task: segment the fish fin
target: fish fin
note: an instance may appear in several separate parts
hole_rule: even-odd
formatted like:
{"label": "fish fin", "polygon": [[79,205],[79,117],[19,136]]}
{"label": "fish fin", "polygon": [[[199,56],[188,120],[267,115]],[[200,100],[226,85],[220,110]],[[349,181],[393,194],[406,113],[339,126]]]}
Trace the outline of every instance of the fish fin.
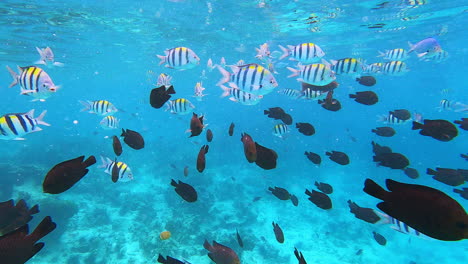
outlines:
{"label": "fish fin", "polygon": [[279,60],[281,60],[289,56],[290,52],[289,49],[286,48],[280,45],[278,45],[280,49],[281,49],[283,53],[279,58]]}
{"label": "fish fin", "polygon": [[45,110],[36,118],[34,119],[38,122],[36,123],[47,126],[50,126],[50,124],[45,122],[44,120],[43,122],[43,119],[45,115],[47,112],[47,110]]}
{"label": "fish fin", "polygon": [[34,64],[46,65],[47,64],[44,60],[40,59],[42,60],[35,61]]}
{"label": "fish fin", "polygon": [[214,250],[213,245],[212,247],[206,239],[205,240],[203,245],[206,250],[210,251],[210,252]]}
{"label": "fish fin", "polygon": [[430,168],[427,168],[426,174],[431,175],[436,175],[436,171]]}
{"label": "fish fin", "polygon": [[349,94],[349,98],[355,98],[358,96],[355,94]]}
{"label": "fish fin", "polygon": [[296,76],[300,75],[299,74],[300,70],[299,70],[289,67],[286,68],[292,72],[293,73],[289,75],[288,78]]}
{"label": "fish fin", "polygon": [[13,140],[27,140],[24,138],[16,137],[18,138],[14,138]]}
{"label": "fish fin", "polygon": [[221,84],[220,86],[219,84],[220,87],[223,91],[222,95],[220,97],[222,98],[228,96],[229,96],[231,88],[229,88]]}
{"label": "fish fin", "polygon": [[380,51],[378,51],[379,53],[380,54],[376,57],[385,57],[385,53]]}
{"label": "fish fin", "polygon": [[86,108],[84,108],[79,111],[83,112],[86,111],[91,110],[92,106],[92,102],[88,101],[80,101],[82,100],[78,101]]}
{"label": "fish fin", "polygon": [[175,187],[179,186],[178,185],[178,183],[173,179],[171,179],[171,185]]}
{"label": "fish fin", "polygon": [[410,49],[408,53],[408,54],[412,52],[414,48],[415,44],[414,46],[411,42],[408,41],[408,46],[409,44]]}
{"label": "fish fin", "polygon": [[8,66],[6,66],[6,67],[13,79],[12,83],[9,85],[9,89],[10,88],[16,85],[18,82],[19,75],[15,72]]}
{"label": "fish fin", "polygon": [[161,65],[165,63],[166,61],[167,56],[159,55],[156,56],[160,59],[159,65]]}
{"label": "fish fin", "polygon": [[40,212],[39,210],[39,206],[37,205],[35,205],[31,208],[30,208],[29,212],[32,216],[32,214],[36,214]]}
{"label": "fish fin", "polygon": [[380,186],[372,180],[370,179],[366,179],[365,182],[364,192],[365,192],[370,195],[381,200],[385,200],[388,193],[387,191],[386,191]]}
{"label": "fish fin", "polygon": [[90,157],[83,162],[83,165],[86,167],[88,167],[96,163],[96,159],[92,154]]}
{"label": "fish fin", "polygon": [[419,53],[418,52],[417,57],[421,59],[426,55],[429,53],[427,52],[422,52],[424,53]]}
{"label": "fish fin", "polygon": [[51,232],[56,228],[56,223],[53,222],[50,216],[48,216],[44,218],[30,235],[28,235],[32,240],[32,241],[36,242]]}
{"label": "fish fin", "polygon": [[59,67],[63,67],[66,65],[64,63],[58,62],[54,62],[53,65]]}
{"label": "fish fin", "polygon": [[414,130],[423,129],[424,127],[424,125],[420,123],[413,121],[412,124],[412,130]]}
{"label": "fish fin", "polygon": [[218,65],[216,65],[218,69],[222,75],[223,76],[219,82],[217,84],[218,86],[223,84],[229,82],[231,75],[229,72],[222,67]]}
{"label": "fish fin", "polygon": [[157,261],[160,263],[167,263],[167,261],[168,260],[164,259],[164,257],[160,254],[159,253]]}

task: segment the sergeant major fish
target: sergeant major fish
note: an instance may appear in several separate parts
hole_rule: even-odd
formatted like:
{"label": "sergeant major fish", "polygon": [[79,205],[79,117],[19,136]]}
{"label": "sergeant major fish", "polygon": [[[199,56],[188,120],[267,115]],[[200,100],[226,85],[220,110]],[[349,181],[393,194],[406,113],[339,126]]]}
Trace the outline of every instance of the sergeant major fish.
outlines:
{"label": "sergeant major fish", "polygon": [[400,48],[396,48],[398,49],[387,50],[384,52],[380,52],[379,50],[379,56],[377,57],[383,57],[383,59],[394,61],[403,61],[409,58],[408,54],[405,49]]}
{"label": "sergeant major fish", "polygon": [[101,156],[102,165],[98,167],[101,168],[105,168],[105,173],[109,174],[113,178],[111,178],[114,183],[118,181],[121,182],[126,182],[130,181],[134,179],[133,174],[130,168],[128,165],[122,162],[117,160],[113,161],[109,158],[105,158]]}
{"label": "sergeant major fish", "polygon": [[101,127],[105,129],[117,129],[119,125],[120,120],[116,118],[113,116],[105,116],[100,122]]}
{"label": "sergeant major fish", "polygon": [[26,113],[7,114],[0,117],[0,139],[7,140],[24,140],[23,136],[33,132],[37,132],[42,130],[38,125],[50,126],[51,125],[43,121],[43,119],[47,111],[43,111],[37,118],[34,118],[34,109],[33,109]]}
{"label": "sergeant major fish", "polygon": [[308,64],[318,62],[325,54],[321,48],[317,45],[313,43],[304,43],[294,46],[290,45],[286,46],[289,48],[285,48],[279,44],[280,49],[283,51],[283,55],[279,59],[283,59],[291,55],[290,60],[295,60],[300,62],[304,64]]}
{"label": "sergeant major fish", "polygon": [[299,76],[301,78],[297,78],[297,81],[307,83],[313,85],[319,86],[323,86],[331,83],[336,79],[335,74],[329,66],[325,64],[317,63],[318,64],[302,65],[299,64],[299,69],[295,69],[290,67],[286,67],[293,73],[288,76],[289,77]]}
{"label": "sergeant major fish", "polygon": [[37,47],[36,48],[40,56],[40,59],[34,63],[37,64],[41,64],[49,66],[51,65],[56,66],[63,67],[64,65],[63,63],[55,61],[55,57],[53,52],[51,48],[49,47],[48,47],[41,49]]}
{"label": "sergeant major fish", "polygon": [[199,64],[200,58],[196,55],[194,51],[188,48],[184,47],[178,47],[166,50],[165,51],[165,55],[156,55],[161,60],[159,65],[166,63],[166,67],[175,69],[184,70],[193,68]]}
{"label": "sergeant major fish", "polygon": [[222,93],[221,97],[231,96],[229,99],[234,102],[238,102],[244,105],[254,105],[258,104],[263,97],[262,95],[257,95],[235,88],[229,88],[223,85],[219,85],[223,90],[223,95]]}
{"label": "sergeant major fish", "polygon": [[34,66],[20,67],[18,65],[19,75],[15,72],[8,66],[6,66],[9,72],[13,79],[13,82],[9,85],[9,89],[19,83],[21,90],[20,94],[25,95],[30,95],[36,98],[31,101],[44,101],[53,93],[57,91],[60,87],[55,85],[49,75],[45,71],[38,67]]}
{"label": "sergeant major fish", "polygon": [[231,65],[230,67],[233,73],[232,74],[220,66],[218,66],[218,70],[220,71],[223,76],[223,78],[218,82],[218,86],[229,82],[229,86],[232,88],[236,88],[256,95],[264,95],[269,93],[278,86],[278,84],[272,73],[267,69],[260,65],[256,64],[247,64],[238,66],[236,65]]}
{"label": "sergeant major fish", "polygon": [[171,110],[169,111],[173,114],[177,114],[184,115],[190,113],[195,107],[190,101],[184,98],[180,98],[175,100],[170,100],[166,103],[167,107],[166,111],[167,110]]}
{"label": "sergeant major fish", "polygon": [[111,115],[117,112],[118,110],[112,103],[106,100],[98,100],[94,101],[78,101],[85,107],[80,111],[87,111],[90,113],[92,113],[104,116],[105,115]]}

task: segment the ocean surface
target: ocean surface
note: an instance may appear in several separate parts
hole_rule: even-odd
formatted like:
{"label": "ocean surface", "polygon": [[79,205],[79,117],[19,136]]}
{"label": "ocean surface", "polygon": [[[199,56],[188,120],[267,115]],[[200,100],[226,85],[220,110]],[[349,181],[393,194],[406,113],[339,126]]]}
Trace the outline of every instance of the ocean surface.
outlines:
{"label": "ocean surface", "polygon": [[[468,152],[468,133],[460,128],[458,137],[448,142],[441,142],[411,129],[411,122],[389,125],[397,131],[395,136],[387,138],[371,133],[372,128],[388,125],[378,119],[394,109],[405,109],[429,119],[459,120],[468,117],[467,112],[438,108],[442,99],[468,105],[467,1],[403,1],[290,1],[270,0],[221,1],[171,0],[145,1],[75,0],[24,1],[2,0],[0,4],[0,89],[1,93],[0,114],[23,113],[35,108],[36,115],[47,109],[44,120],[52,126],[25,136],[26,140],[0,140],[0,201],[25,199],[29,206],[38,204],[41,212],[29,223],[32,230],[44,216],[50,215],[58,228],[41,240],[46,246],[27,263],[34,264],[57,263],[77,264],[132,263],[157,263],[158,253],[196,264],[212,263],[202,242],[214,240],[235,250],[244,264],[275,264],[298,263],[293,253],[295,246],[310,264],[357,263],[399,263],[403,264],[468,263],[468,241],[447,242],[396,232],[387,224],[370,224],[356,218],[349,211],[347,201],[352,200],[361,206],[376,209],[379,201],[363,192],[364,180],[369,177],[383,186],[385,179],[428,186],[444,191],[468,209],[468,201],[453,192],[453,187],[434,180],[425,170],[437,167],[467,169],[467,161],[459,156]],[[378,52],[397,48],[410,49],[408,42],[415,43],[434,36],[449,56],[442,61],[419,59],[413,52],[406,61],[409,71],[400,76],[373,74],[378,83],[372,87],[361,86],[352,76],[337,75],[338,86],[332,96],[341,102],[343,108],[336,112],[324,110],[316,100],[290,98],[277,92],[286,88],[301,90],[301,85],[286,67],[296,68],[297,61],[277,58],[283,53],[279,47],[311,42],[321,47],[327,61],[350,57],[361,59],[366,64],[385,61]],[[206,67],[209,59],[218,65],[224,56],[227,65],[235,65],[239,60],[264,65],[254,49],[265,43],[269,45],[278,86],[255,105],[245,105],[220,97],[223,91],[217,85],[222,76],[219,70]],[[5,67],[30,66],[40,58],[36,48],[50,47],[63,68],[40,65],[61,88],[43,103],[21,94],[19,86],[8,88],[12,80]],[[196,106],[193,112],[203,115],[214,136],[213,141],[207,144],[204,131],[199,137],[189,137],[187,132],[192,114],[180,115],[150,106],[149,96],[161,72],[170,75],[176,92],[171,99],[186,98]],[[98,161],[83,179],[66,192],[57,195],[42,193],[42,182],[48,171],[56,164],[82,155],[94,155]],[[136,151],[123,143],[123,154],[118,158],[132,169],[134,181],[113,183],[100,164],[100,155],[114,159],[112,136],[120,136],[122,128],[137,131],[145,138],[145,148]],[[412,180],[401,170],[379,166],[373,161],[372,140],[405,155],[421,177]],[[277,168],[265,170],[246,160],[240,139],[242,131],[248,133],[256,142],[278,153]],[[164,67],[156,55],[164,55],[164,50],[187,46],[201,58],[198,66],[183,71]],[[120,119],[119,128],[105,130],[100,125],[101,116],[83,111],[80,101],[109,100],[120,110],[114,116]],[[315,180],[333,185],[332,210],[322,210],[306,199],[305,189],[315,189]],[[294,119],[283,139],[272,134],[273,127],[280,122],[263,114],[270,107],[281,107]],[[170,184],[172,178],[192,185],[199,192],[196,203],[185,203]],[[369,106],[357,103],[348,96],[359,91],[373,91],[378,94],[379,103]],[[267,188],[275,186],[285,188],[300,199],[297,207],[272,195]],[[350,158],[350,165],[342,166],[328,159],[324,152],[334,150],[345,152]],[[209,145],[205,172],[196,171],[197,154],[204,143]],[[308,122],[316,128],[313,136],[302,135],[295,127],[296,122]],[[280,224],[286,241],[281,244],[276,241],[272,226],[273,221]],[[196,82],[202,82],[206,95],[201,102],[193,97]],[[322,156],[322,163],[316,166],[305,157],[304,151],[314,152]],[[379,245],[373,238],[373,230],[388,239],[386,246]],[[168,240],[161,240],[159,234],[167,229],[172,235]],[[236,241],[236,228],[244,241],[243,249]],[[233,137],[227,134],[231,123],[235,124]],[[189,173],[183,176],[186,165]]]}

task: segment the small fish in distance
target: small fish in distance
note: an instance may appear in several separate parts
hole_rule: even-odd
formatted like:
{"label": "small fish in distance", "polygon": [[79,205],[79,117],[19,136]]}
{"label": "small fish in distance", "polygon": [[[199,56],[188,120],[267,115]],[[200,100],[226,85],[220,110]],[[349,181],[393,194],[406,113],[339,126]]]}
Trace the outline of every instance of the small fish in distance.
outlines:
{"label": "small fish in distance", "polygon": [[284,243],[284,234],[282,230],[278,224],[274,222],[272,222],[273,228],[273,229],[275,236],[276,240],[280,243]]}
{"label": "small fish in distance", "polygon": [[206,166],[206,160],[205,155],[208,153],[209,147],[208,145],[203,145],[200,150],[197,157],[196,167],[197,169],[200,173],[203,172]]}

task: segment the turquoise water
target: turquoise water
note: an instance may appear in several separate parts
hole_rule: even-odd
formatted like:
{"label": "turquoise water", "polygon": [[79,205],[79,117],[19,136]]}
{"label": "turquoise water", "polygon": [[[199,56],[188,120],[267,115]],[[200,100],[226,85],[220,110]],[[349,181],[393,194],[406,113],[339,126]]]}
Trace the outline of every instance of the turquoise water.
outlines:
{"label": "turquoise water", "polygon": [[[203,247],[203,240],[214,240],[232,248],[239,254],[242,263],[297,263],[293,253],[295,246],[303,253],[308,263],[467,263],[467,241],[449,242],[422,239],[396,232],[387,225],[372,225],[357,219],[349,211],[347,200],[351,199],[361,206],[375,208],[377,200],[362,192],[364,179],[371,178],[382,184],[387,179],[430,186],[444,191],[467,208],[468,203],[452,191],[452,187],[433,180],[425,171],[427,167],[466,168],[466,162],[458,156],[468,150],[467,132],[459,128],[459,136],[450,142],[440,142],[411,130],[411,124],[393,125],[398,134],[391,138],[378,137],[369,130],[383,125],[377,117],[402,108],[422,114],[426,118],[452,121],[467,117],[466,113],[437,109],[441,99],[468,104],[466,40],[467,7],[464,1],[428,1],[423,5],[413,6],[403,1],[389,1],[385,8],[375,9],[379,1],[240,1],[116,1],[11,1],[0,2],[0,60],[2,68],[31,65],[40,58],[35,48],[52,47],[56,61],[65,63],[64,67],[42,67],[61,88],[44,102],[31,102],[31,97],[19,95],[19,86],[8,89],[11,79],[7,70],[0,71],[0,89],[2,93],[0,114],[48,110],[44,120],[52,125],[27,136],[25,141],[1,141],[0,201],[24,198],[30,205],[39,204],[41,211],[32,222],[33,227],[47,214],[57,223],[57,229],[43,239],[46,245],[29,263],[155,263],[158,253],[197,264],[212,263]],[[276,63],[278,87],[254,106],[246,106],[220,97],[222,90],[216,85],[222,76],[217,69],[211,71],[206,67],[209,57],[217,64],[223,56],[230,65],[241,59],[248,63],[257,63],[255,48],[267,42],[271,51],[281,51],[277,47],[312,42],[324,49],[326,61],[348,57],[362,58],[368,63],[383,61],[377,52],[395,48],[408,48],[408,41],[413,43],[435,35],[450,57],[441,63],[421,61],[414,54],[406,61],[410,71],[402,76],[375,75],[378,84],[373,87],[361,86],[349,76],[336,76],[340,85],[333,95],[344,107],[338,112],[325,111],[315,101],[293,100],[275,92],[285,88],[300,89],[300,85],[285,67],[295,67],[296,63],[285,59]],[[146,140],[146,148],[136,151],[125,145],[121,160],[130,166],[135,177],[134,181],[113,183],[96,163],[84,178],[71,189],[59,195],[43,194],[41,187],[43,176],[57,163],[83,155],[114,157],[111,136],[120,134],[120,127],[139,131]],[[160,73],[170,74],[176,93],[172,98],[188,98],[195,106],[194,113],[203,114],[214,137],[207,155],[207,169],[199,174],[195,168],[198,151],[206,141],[204,133],[198,137],[187,138],[191,115],[177,115],[149,106],[148,97]],[[371,140],[405,155],[421,175],[419,179],[410,179],[401,171],[376,166],[372,159]],[[261,145],[274,149],[278,154],[278,167],[273,170],[264,170],[245,160],[240,132],[247,132]],[[293,124],[284,140],[272,134],[273,126],[280,122],[263,116],[263,110],[279,106],[292,115],[294,122],[309,122],[315,126],[316,134],[309,137],[299,134]],[[160,66],[156,55],[178,46],[190,47],[200,58],[200,66],[181,72]],[[79,100],[102,100],[110,100],[120,111],[114,115],[121,120],[118,130],[103,130],[98,123],[102,117],[81,111]],[[315,180],[333,184],[333,209],[324,212],[306,199],[305,189],[314,189]],[[171,178],[192,184],[198,190],[197,203],[185,203],[170,185]],[[368,90],[376,92],[381,100],[374,106],[361,105],[348,98],[348,94]],[[299,207],[277,199],[267,191],[269,185],[282,187],[299,197]],[[328,160],[324,153],[333,150],[345,151],[352,161],[348,166],[341,166]],[[278,244],[272,231],[271,221],[277,222],[285,233],[285,244]],[[201,103],[192,97],[195,83],[203,81],[206,95]],[[318,167],[306,159],[303,151],[311,151],[322,155],[322,164]],[[384,248],[373,240],[372,230],[382,234],[389,240]],[[173,234],[169,240],[161,241],[158,234],[167,229]],[[235,238],[236,227],[243,238],[245,246],[240,248]],[[230,122],[236,123],[234,137],[227,136]],[[184,177],[183,168],[189,166],[189,175]],[[380,23],[386,24],[381,28],[367,28]]]}

